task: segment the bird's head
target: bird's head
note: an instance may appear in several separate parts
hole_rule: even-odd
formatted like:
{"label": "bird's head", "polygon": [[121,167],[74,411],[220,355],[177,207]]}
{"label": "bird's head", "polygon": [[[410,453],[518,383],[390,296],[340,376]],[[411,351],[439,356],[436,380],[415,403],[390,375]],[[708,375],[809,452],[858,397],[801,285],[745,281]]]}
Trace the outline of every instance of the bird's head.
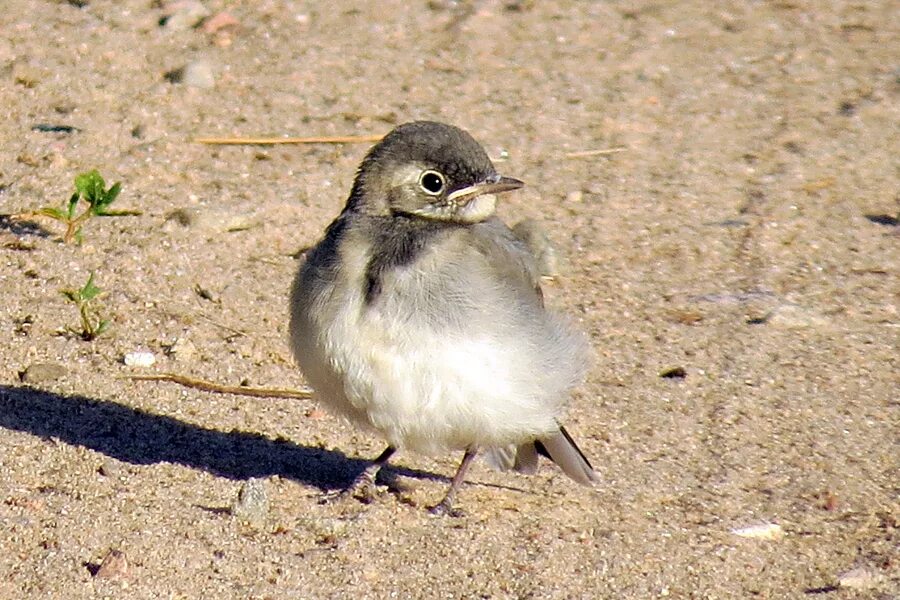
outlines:
{"label": "bird's head", "polygon": [[484,150],[467,132],[455,127],[435,122],[419,121],[398,126],[371,149],[361,164],[351,192],[348,208],[380,215],[400,215],[428,220],[462,224],[478,223],[496,214],[496,193],[518,189],[524,185],[522,181],[499,175]]}

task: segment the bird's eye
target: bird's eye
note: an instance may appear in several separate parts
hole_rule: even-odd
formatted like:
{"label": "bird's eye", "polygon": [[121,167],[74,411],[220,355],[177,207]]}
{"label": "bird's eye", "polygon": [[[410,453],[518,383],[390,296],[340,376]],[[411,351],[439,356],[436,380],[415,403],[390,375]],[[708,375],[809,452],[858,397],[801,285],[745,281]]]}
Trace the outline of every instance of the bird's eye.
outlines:
{"label": "bird's eye", "polygon": [[437,171],[427,170],[422,173],[419,180],[420,187],[427,193],[431,195],[437,195],[441,193],[445,186],[445,181],[443,175]]}

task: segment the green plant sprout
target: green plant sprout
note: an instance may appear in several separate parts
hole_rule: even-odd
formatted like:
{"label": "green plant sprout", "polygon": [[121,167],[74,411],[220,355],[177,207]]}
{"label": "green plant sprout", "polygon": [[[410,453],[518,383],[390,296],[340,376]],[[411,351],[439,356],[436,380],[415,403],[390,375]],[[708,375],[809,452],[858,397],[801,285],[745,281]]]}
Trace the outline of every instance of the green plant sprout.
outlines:
{"label": "green plant sprout", "polygon": [[[76,176],[74,182],[76,190],[62,209],[53,207],[45,207],[38,210],[37,214],[43,215],[64,223],[67,227],[63,238],[64,242],[69,243],[74,240],[80,243],[82,226],[92,216],[133,216],[143,214],[137,210],[112,210],[110,207],[121,191],[121,181],[114,184],[106,190],[106,182],[96,169]],[[82,213],[76,216],[77,208],[82,199],[89,205]]]}
{"label": "green plant sprout", "polygon": [[65,329],[87,341],[93,340],[106,331],[109,325],[109,321],[102,318],[91,302],[98,297],[102,290],[94,284],[94,273],[91,272],[85,285],[79,289],[65,289],[60,291],[66,299],[76,305],[81,319],[81,330],[69,327]]}

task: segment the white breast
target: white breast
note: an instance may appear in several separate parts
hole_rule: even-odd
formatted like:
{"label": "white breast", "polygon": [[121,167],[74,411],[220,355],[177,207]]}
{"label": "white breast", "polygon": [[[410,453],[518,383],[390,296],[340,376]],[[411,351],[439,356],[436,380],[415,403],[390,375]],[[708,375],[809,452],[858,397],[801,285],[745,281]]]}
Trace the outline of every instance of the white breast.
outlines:
{"label": "white breast", "polygon": [[410,266],[395,269],[384,283],[385,293],[369,306],[364,303],[362,279],[367,255],[363,247],[351,246],[341,253],[344,260],[340,276],[320,287],[301,275],[295,283],[291,330],[296,360],[323,403],[354,421],[378,431],[393,445],[431,454],[476,445],[484,447],[508,445],[558,430],[556,420],[570,388],[579,381],[585,362],[585,341],[549,313],[516,303],[514,289],[492,280],[492,272],[479,268],[477,258],[447,263],[439,247]]}

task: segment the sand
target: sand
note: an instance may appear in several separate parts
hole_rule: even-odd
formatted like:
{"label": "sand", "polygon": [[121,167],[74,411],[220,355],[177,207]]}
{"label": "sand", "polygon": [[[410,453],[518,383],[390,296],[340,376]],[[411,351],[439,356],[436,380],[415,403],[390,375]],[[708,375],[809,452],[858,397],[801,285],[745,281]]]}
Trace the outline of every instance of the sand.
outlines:
{"label": "sand", "polygon": [[[531,1],[320,3],[285,0],[180,2],[7,0],[0,22],[0,328],[0,598],[720,598],[895,597],[898,592],[900,333],[900,170],[900,12],[895,2],[535,2]],[[322,493],[346,485],[384,442],[323,412],[315,401],[212,393],[171,383],[133,380],[129,376],[171,372],[223,384],[303,389],[287,344],[287,296],[300,251],[312,245],[342,206],[368,142],[295,146],[211,146],[194,143],[201,136],[378,135],[405,121],[426,118],[458,124],[481,141],[503,174],[527,181],[527,188],[504,196],[500,215],[510,223],[534,218],[555,244],[561,274],[544,286],[548,305],[569,315],[590,337],[596,356],[584,385],[574,394],[566,421],[603,479],[594,489],[577,486],[546,462],[535,477],[496,472],[478,461],[459,497],[460,518],[433,518],[426,509],[441,497],[460,457],[399,454],[375,502],[318,503]],[[124,188],[114,207],[141,210],[142,215],[90,219],[80,244],[62,244],[60,224],[24,213],[67,201],[76,174],[93,169]],[[80,339],[78,312],[59,290],[83,286],[92,271],[102,294],[93,306],[111,325],[93,341]],[[132,352],[152,352],[153,366],[127,366],[124,358]]]}

